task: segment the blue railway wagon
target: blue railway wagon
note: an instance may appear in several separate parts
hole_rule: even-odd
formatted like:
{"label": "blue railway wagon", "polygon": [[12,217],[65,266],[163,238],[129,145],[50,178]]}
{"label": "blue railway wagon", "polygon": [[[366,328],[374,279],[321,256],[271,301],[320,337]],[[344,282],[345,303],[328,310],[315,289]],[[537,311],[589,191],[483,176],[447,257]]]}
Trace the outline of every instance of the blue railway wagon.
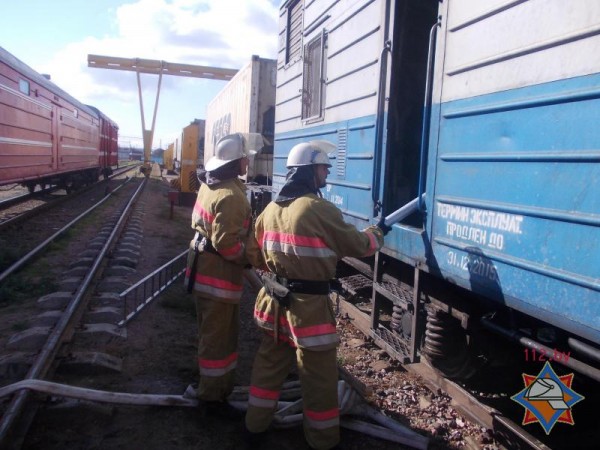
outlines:
{"label": "blue railway wagon", "polygon": [[[418,330],[434,324],[433,315],[450,311],[465,336],[476,322],[508,335],[527,324],[533,336],[553,347],[571,345],[586,362],[583,373],[600,380],[600,180],[600,134],[597,125],[600,114],[600,3],[593,1],[531,0],[527,1],[427,0],[416,2],[397,0],[286,1],[280,9],[280,18],[273,184],[276,191],[285,181],[285,157],[293,145],[304,140],[325,139],[337,145],[325,196],[343,210],[346,220],[361,228],[416,199],[415,212],[393,226],[375,262],[373,304],[376,308],[386,290],[382,272],[396,266],[400,277],[427,304],[425,320],[410,312],[411,292],[406,302],[394,301],[394,311],[403,318],[392,329],[408,340],[408,346],[394,349],[407,361],[416,361],[421,353],[439,357],[426,336],[421,350]],[[374,332],[379,333],[377,313],[373,313]],[[446,299],[438,293],[453,292]]]}

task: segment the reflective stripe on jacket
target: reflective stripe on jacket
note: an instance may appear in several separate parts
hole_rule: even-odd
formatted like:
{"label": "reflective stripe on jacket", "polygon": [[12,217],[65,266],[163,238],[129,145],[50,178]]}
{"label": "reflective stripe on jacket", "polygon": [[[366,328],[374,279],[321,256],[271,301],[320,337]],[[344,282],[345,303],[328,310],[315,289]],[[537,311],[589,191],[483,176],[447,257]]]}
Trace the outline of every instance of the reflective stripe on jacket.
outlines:
{"label": "reflective stripe on jacket", "polygon": [[[383,236],[379,228],[372,226],[363,231],[358,231],[354,226],[344,222],[341,211],[331,203],[313,194],[308,194],[290,201],[281,203],[271,202],[257,219],[255,232],[257,240],[269,270],[282,278],[324,281],[334,278],[337,261],[345,256],[360,257],[373,255],[383,245]],[[278,333],[280,340],[292,342],[295,346],[317,350],[334,348],[339,342],[335,326],[335,316],[328,296],[294,293],[289,307],[280,311]],[[275,310],[274,300],[262,289],[257,297],[254,316],[258,325],[269,333],[274,332]]]}
{"label": "reflective stripe on jacket", "polygon": [[236,178],[224,181],[211,186],[203,183],[200,188],[192,215],[192,227],[210,240],[213,246],[226,260],[237,261],[243,256],[245,242],[251,222],[251,208],[246,196],[246,188],[242,181]]}
{"label": "reflective stripe on jacket", "polygon": [[[194,291],[205,296],[209,296],[215,300],[230,303],[238,303],[241,297],[243,289],[243,266],[248,263],[245,253],[246,241],[249,233],[248,229],[251,225],[251,208],[245,193],[246,187],[238,178],[226,180],[211,186],[203,183],[200,188],[192,215],[192,228],[211,241],[212,245],[219,254],[204,252],[199,256],[194,277]],[[192,241],[185,278],[191,276],[194,240]]]}

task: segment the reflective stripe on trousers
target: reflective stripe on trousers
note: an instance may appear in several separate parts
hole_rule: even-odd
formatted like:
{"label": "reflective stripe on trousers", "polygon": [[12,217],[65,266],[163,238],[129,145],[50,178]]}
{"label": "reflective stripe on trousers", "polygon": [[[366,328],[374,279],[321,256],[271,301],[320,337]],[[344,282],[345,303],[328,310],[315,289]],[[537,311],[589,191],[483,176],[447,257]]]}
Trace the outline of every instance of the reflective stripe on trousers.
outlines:
{"label": "reflective stripe on trousers", "polygon": [[237,364],[238,353],[234,352],[223,359],[201,359],[200,357],[198,361],[199,365],[199,371],[201,376],[209,376],[216,377],[221,376],[226,374],[230,371],[236,368]]}
{"label": "reflective stripe on trousers", "polygon": [[195,298],[199,333],[198,354],[200,377],[198,391],[198,398],[207,401],[223,401],[232,392],[234,383],[235,369],[237,362],[237,350],[239,314],[239,305],[226,303],[200,296],[196,294]]}
{"label": "reflective stripe on trousers", "polygon": [[311,447],[319,449],[327,449],[339,444],[339,415],[337,393],[337,385],[338,373],[335,348],[323,351],[315,351],[304,349],[295,349],[286,344],[274,344],[272,337],[265,334],[254,361],[251,383],[251,396],[246,417],[246,427],[252,432],[263,432],[269,427],[274,415],[281,387],[296,359],[301,385],[304,408],[304,431],[306,439]]}

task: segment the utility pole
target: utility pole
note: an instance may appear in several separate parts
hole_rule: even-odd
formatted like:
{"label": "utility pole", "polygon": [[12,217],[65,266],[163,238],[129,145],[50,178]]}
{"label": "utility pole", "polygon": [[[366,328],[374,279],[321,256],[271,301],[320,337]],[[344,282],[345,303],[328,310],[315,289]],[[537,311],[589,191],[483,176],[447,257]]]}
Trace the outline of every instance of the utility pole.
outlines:
{"label": "utility pole", "polygon": [[[142,125],[144,152],[144,171],[146,175],[149,175],[151,167],[151,151],[160,92],[161,83],[163,74],[168,75],[202,78],[229,81],[237,72],[238,70],[213,67],[183,64],[173,63],[169,63],[165,61],[134,58],[123,58],[88,54],[88,67],[130,71],[136,72]],[[143,104],[140,73],[154,74],[159,76],[151,128],[146,130]]]}

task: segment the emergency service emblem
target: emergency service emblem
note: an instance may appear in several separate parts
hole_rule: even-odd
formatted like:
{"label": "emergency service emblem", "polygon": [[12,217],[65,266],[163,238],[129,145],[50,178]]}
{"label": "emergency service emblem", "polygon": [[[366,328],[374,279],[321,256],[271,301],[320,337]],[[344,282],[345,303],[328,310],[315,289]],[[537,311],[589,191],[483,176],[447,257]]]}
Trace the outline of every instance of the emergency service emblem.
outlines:
{"label": "emergency service emblem", "polygon": [[551,366],[547,361],[538,375],[522,374],[525,388],[510,398],[525,408],[525,414],[522,424],[527,425],[538,422],[549,435],[554,425],[558,422],[574,425],[574,420],[572,412],[572,407],[585,398],[571,388],[574,377],[573,373],[558,377]]}

